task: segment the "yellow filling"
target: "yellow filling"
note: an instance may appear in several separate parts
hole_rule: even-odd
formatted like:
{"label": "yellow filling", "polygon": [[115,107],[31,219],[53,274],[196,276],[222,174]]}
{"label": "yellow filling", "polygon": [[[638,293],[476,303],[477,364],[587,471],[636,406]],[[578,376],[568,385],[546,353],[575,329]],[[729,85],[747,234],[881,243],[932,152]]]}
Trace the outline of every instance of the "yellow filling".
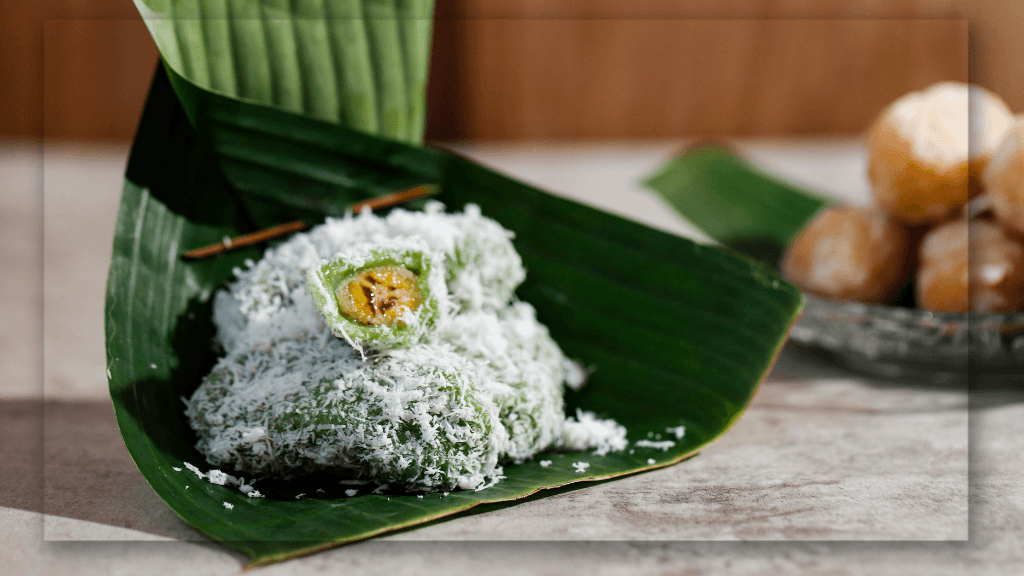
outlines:
{"label": "yellow filling", "polygon": [[406,310],[415,311],[422,302],[422,297],[417,286],[417,276],[407,269],[395,266],[381,266],[359,272],[356,276],[338,288],[335,294],[342,312],[349,317],[365,325],[381,325],[394,326]]}

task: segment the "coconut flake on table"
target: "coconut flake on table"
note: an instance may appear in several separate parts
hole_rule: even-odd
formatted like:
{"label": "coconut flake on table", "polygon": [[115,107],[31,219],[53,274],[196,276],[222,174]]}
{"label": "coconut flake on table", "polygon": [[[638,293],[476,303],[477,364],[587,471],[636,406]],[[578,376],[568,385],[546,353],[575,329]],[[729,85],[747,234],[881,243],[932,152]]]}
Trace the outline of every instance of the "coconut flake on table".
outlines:
{"label": "coconut flake on table", "polygon": [[[251,498],[261,498],[264,496],[252,485],[256,482],[247,483],[245,477],[237,478],[218,469],[211,470],[207,473],[203,473],[200,469],[185,461],[184,465],[201,479],[205,479],[212,484],[217,485],[237,485],[240,492]],[[173,467],[174,471],[181,471],[181,468]],[[188,489],[187,484],[184,488]]]}
{"label": "coconut flake on table", "polygon": [[685,426],[681,426],[671,427],[666,428],[666,432],[673,434],[677,440],[683,438],[685,434]]}
{"label": "coconut flake on table", "polygon": [[580,390],[585,383],[593,369],[584,367],[580,362],[571,359],[565,358],[562,363],[562,367],[565,375],[565,382],[566,386],[575,391]]}
{"label": "coconut flake on table", "polygon": [[612,451],[620,451],[625,449],[628,443],[626,439],[626,429],[611,419],[599,419],[594,413],[577,409],[575,420],[571,417],[565,420],[559,437],[554,445],[563,450],[577,451],[595,448],[594,455],[603,456]]}
{"label": "coconut flake on table", "polygon": [[188,462],[183,462],[184,466],[196,475],[199,479],[205,479],[206,475],[197,467]]}
{"label": "coconut flake on table", "polygon": [[634,443],[635,446],[640,447],[659,449],[666,451],[676,445],[676,442],[669,440],[661,441],[639,440]]}

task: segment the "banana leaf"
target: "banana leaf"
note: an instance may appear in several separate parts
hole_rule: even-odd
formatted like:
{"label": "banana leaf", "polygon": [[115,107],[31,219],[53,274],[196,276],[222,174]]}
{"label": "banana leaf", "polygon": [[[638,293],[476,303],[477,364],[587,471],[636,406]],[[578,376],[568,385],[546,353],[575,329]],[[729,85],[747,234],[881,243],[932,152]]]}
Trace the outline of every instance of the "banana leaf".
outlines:
{"label": "banana leaf", "polygon": [[762,172],[724,145],[713,143],[702,143],[667,161],[641,182],[665,199],[677,212],[715,240],[774,266],[780,260],[783,250],[817,212],[834,201],[794,186]]}
{"label": "banana leaf", "polygon": [[425,100],[434,0],[134,0],[166,64],[177,73],[201,87],[217,93],[343,125],[374,134],[411,143],[421,143],[425,124]]}
{"label": "banana leaf", "polygon": [[[146,480],[176,514],[203,534],[251,557],[253,564],[265,564],[458,514],[481,504],[508,505],[531,494],[553,494],[556,488],[605,480],[679,463],[721,436],[740,417],[771,366],[803,304],[801,294],[764,265],[727,249],[705,246],[554,196],[443,150],[410,146],[301,115],[264,107],[204,90],[168,68],[158,68],[131,151],[118,215],[105,306],[109,387],[117,421],[129,452]],[[488,489],[416,496],[388,492],[347,497],[315,476],[293,482],[265,498],[249,499],[235,488],[201,481],[183,466],[186,461],[206,469],[179,399],[191,395],[217,358],[212,339],[211,297],[247,258],[259,259],[261,248],[251,247],[204,260],[186,261],[179,256],[186,250],[295,218],[317,219],[342,213],[352,202],[421,184],[433,185],[448,208],[458,210],[471,201],[512,231],[529,275],[516,296],[533,304],[563,350],[594,370],[588,385],[566,397],[569,414],[582,407],[627,426],[630,449],[601,456],[586,452],[547,453],[548,467],[535,460],[505,466],[505,479]],[[675,440],[665,449],[637,446],[636,440]],[[678,439],[667,430],[685,425],[685,435]],[[576,461],[590,462],[584,473],[574,470]]]}

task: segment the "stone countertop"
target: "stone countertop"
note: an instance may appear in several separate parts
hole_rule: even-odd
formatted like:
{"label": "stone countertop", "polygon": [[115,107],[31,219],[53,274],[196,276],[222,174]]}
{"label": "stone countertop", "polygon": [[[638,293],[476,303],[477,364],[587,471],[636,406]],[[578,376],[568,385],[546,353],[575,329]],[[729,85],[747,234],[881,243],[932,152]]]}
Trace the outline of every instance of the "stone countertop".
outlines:
{"label": "stone countertop", "polygon": [[[380,574],[479,573],[497,565],[512,573],[603,574],[736,572],[741,573],[925,574],[1016,573],[1024,563],[1023,464],[1016,453],[1024,433],[1024,388],[973,394],[970,411],[966,390],[880,380],[848,372],[811,351],[788,347],[744,416],[729,433],[698,456],[676,466],[402,532],[262,569],[267,574],[333,573],[341,570]],[[0,481],[0,557],[19,574],[96,573],[230,574],[239,572],[246,559],[204,539],[175,516],[145,483],[123,447],[106,392],[102,330],[103,289],[126,148],[118,146],[4,144],[0,151],[0,181],[8,183],[0,204],[3,274],[0,313],[7,319],[0,356],[5,379],[0,390]],[[476,144],[457,146],[458,151],[545,188],[675,233],[700,237],[657,198],[636,185],[636,180],[681,146],[679,141],[561,146],[553,144]],[[737,145],[759,164],[808,186],[855,203],[867,202],[859,142],[850,139],[746,140]]]}

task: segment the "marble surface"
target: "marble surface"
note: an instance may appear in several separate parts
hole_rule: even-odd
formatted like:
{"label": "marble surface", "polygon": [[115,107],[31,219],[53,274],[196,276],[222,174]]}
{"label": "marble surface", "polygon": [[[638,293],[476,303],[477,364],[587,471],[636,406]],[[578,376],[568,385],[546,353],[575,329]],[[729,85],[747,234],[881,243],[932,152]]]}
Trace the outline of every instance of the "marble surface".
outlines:
{"label": "marble surface", "polygon": [[[878,380],[846,371],[809,351],[788,347],[745,415],[727,435],[693,459],[676,466],[399,533],[259,570],[266,573],[477,574],[497,565],[514,574],[811,573],[852,574],[1012,574],[1024,567],[1024,466],[1017,454],[1024,432],[1024,387],[967,394],[966,390]],[[0,363],[0,461],[0,558],[19,574],[105,574],[109,573],[232,574],[243,568],[246,559],[202,538],[173,514],[148,487],[124,449],[107,396],[103,364],[102,309],[104,283],[126,149],[116,146],[6,144],[0,148],[0,257],[4,263]],[[683,144],[679,142],[638,142],[581,146],[476,144],[458,146],[459,151],[544,188],[677,234],[701,236],[635,182]],[[859,142],[847,139],[747,140],[737,146],[762,166],[804,184],[854,203],[867,202]]]}

